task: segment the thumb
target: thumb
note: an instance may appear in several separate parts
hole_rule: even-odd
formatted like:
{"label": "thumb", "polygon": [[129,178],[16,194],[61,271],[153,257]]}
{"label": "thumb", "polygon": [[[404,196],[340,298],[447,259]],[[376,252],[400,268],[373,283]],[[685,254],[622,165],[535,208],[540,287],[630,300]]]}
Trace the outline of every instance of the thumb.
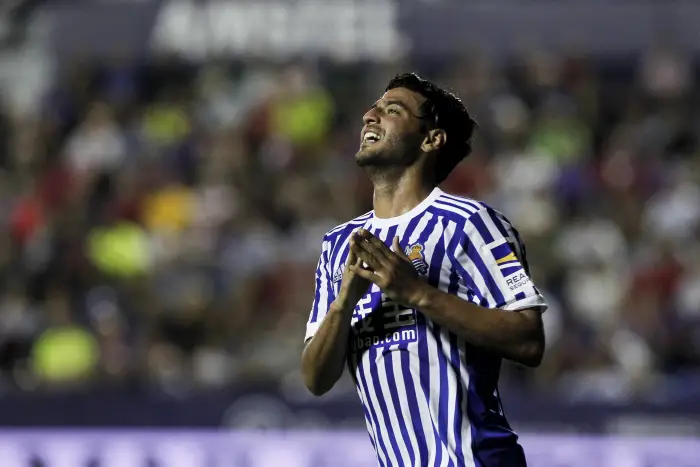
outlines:
{"label": "thumb", "polygon": [[395,236],[393,240],[393,251],[404,260],[409,260],[408,256],[405,253],[401,247],[399,241],[399,237]]}
{"label": "thumb", "polygon": [[357,262],[357,258],[355,253],[352,248],[353,244],[352,239],[350,243],[350,247],[348,250],[348,255],[346,261],[346,266],[349,265],[354,264]]}

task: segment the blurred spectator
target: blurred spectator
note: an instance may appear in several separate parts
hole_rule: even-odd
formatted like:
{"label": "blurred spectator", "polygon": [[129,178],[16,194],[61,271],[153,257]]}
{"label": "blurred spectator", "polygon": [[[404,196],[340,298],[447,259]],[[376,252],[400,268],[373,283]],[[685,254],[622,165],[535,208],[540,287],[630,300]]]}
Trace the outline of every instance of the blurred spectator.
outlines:
{"label": "blurred spectator", "polygon": [[72,316],[73,311],[68,298],[63,292],[55,291],[47,298],[44,308],[46,316],[46,327],[37,338],[33,346],[31,356],[34,373],[40,384],[49,387],[68,387],[88,381],[96,375],[99,353],[99,349],[96,341],[89,329],[78,324]]}
{"label": "blurred spectator", "polygon": [[[140,63],[119,59],[107,64],[85,63],[58,74],[44,96],[42,112],[14,112],[10,103],[0,102],[0,293],[0,370],[4,388],[80,387],[89,384],[159,388],[173,393],[258,379],[290,383],[296,370],[322,236],[328,229],[371,208],[371,188],[353,162],[363,112],[381,94],[383,83],[364,78],[387,74],[382,65],[244,62],[186,64],[170,58]],[[636,61],[594,61],[577,52],[559,55],[533,50],[498,65],[479,53],[431,76],[454,87],[478,118],[480,129],[472,158],[457,168],[443,186],[449,191],[486,200],[506,214],[518,228],[528,247],[528,263],[552,305],[545,317],[549,351],[541,369],[524,374],[510,366],[502,381],[562,393],[573,398],[630,399],[656,393],[676,370],[700,373],[700,166],[692,60],[670,48],[658,48]]]}
{"label": "blurred spectator", "polygon": [[32,343],[39,333],[40,321],[40,314],[36,308],[31,306],[25,291],[20,283],[14,281],[6,285],[4,294],[0,300],[0,368],[2,368],[4,386],[11,385],[15,382],[21,386],[26,383],[29,369],[27,363],[31,351]]}
{"label": "blurred spectator", "polygon": [[83,122],[70,137],[66,146],[66,158],[70,168],[74,171],[80,173],[92,173],[104,170],[115,170],[126,156],[126,144],[122,132],[114,118],[111,108],[106,103],[99,102],[92,105]]}

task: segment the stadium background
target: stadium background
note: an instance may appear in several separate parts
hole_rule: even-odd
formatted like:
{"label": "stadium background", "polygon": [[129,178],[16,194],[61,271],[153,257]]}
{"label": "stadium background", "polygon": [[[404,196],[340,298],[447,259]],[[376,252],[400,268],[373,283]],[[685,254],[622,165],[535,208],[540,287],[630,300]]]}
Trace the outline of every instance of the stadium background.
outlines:
{"label": "stadium background", "polygon": [[457,168],[443,188],[488,201],[512,219],[526,240],[533,276],[551,304],[546,319],[548,351],[541,367],[530,372],[508,364],[501,378],[506,411],[523,438],[534,466],[700,466],[700,369],[700,171],[698,66],[700,6],[688,1],[507,1],[299,1],[213,2],[33,0],[3,3],[0,30],[0,455],[2,466],[45,465],[161,465],[310,466],[371,465],[373,457],[354,389],[347,378],[325,398],[315,399],[302,388],[298,365],[322,234],[331,227],[371,208],[371,189],[353,161],[363,113],[397,71],[416,70],[458,92],[481,124],[473,156]]}

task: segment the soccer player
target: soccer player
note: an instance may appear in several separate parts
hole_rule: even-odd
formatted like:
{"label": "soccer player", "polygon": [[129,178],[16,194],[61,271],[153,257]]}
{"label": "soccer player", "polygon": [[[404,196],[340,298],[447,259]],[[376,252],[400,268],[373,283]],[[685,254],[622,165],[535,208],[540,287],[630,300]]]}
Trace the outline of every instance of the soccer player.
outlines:
{"label": "soccer player", "polygon": [[346,362],[356,385],[364,411],[367,428],[380,466],[525,467],[525,455],[503,412],[497,387],[502,358],[533,367],[540,363],[545,345],[541,314],[547,307],[544,299],[530,279],[523,245],[516,230],[503,215],[481,202],[444,193],[437,186],[470,151],[475,123],[458,98],[411,73],[393,78],[381,97],[365,115],[360,147],[355,159],[374,183],[373,211],[329,231],[324,237],[316,275],[316,290],[306,334],[301,366],[305,384],[314,395],[323,395],[339,380]]}

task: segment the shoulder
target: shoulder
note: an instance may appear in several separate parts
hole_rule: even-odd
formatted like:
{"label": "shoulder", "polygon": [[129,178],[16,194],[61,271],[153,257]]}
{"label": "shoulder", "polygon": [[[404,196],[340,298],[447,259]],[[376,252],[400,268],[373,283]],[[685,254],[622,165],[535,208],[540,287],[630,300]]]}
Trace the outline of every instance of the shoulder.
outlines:
{"label": "shoulder", "polygon": [[454,195],[443,192],[436,200],[432,207],[441,215],[452,221],[464,226],[465,231],[472,230],[476,228],[481,228],[484,224],[491,225],[499,229],[512,227],[509,220],[499,211],[485,202],[477,200],[467,197]]}
{"label": "shoulder", "polygon": [[467,221],[477,216],[493,209],[484,202],[467,197],[454,195],[448,193],[442,192],[435,200],[432,207],[439,212],[440,215],[445,216],[455,221]]}
{"label": "shoulder", "polygon": [[349,221],[334,227],[324,234],[323,239],[324,244],[334,245],[340,240],[347,238],[353,231],[366,224],[372,217],[372,212],[370,211],[355,218]]}

